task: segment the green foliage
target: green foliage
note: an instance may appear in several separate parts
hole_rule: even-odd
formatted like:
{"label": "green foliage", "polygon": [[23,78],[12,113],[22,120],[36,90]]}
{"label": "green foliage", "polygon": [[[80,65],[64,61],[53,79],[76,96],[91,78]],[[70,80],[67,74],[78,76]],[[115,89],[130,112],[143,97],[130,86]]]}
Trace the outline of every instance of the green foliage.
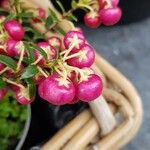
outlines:
{"label": "green foliage", "polygon": [[10,145],[15,141],[19,140],[20,137],[22,133],[24,126],[25,120],[26,122],[27,112],[27,107],[19,105],[18,105],[13,96],[11,93],[8,93],[5,97],[0,103],[0,150],[7,150]]}
{"label": "green foliage", "polygon": [[36,92],[36,87],[35,83],[32,78],[25,79],[26,82],[29,90],[29,95],[31,99],[35,96]]}
{"label": "green foliage", "polygon": [[24,79],[29,78],[34,76],[39,72],[36,65],[31,65],[27,67],[21,76],[21,79]]}
{"label": "green foliage", "polygon": [[0,89],[5,87],[6,85],[6,84],[3,80],[1,76],[0,79]]}
{"label": "green foliage", "polygon": [[3,55],[0,55],[0,63],[2,63],[9,67],[10,68],[14,70],[16,70],[17,65],[16,64],[16,63],[11,57]]}

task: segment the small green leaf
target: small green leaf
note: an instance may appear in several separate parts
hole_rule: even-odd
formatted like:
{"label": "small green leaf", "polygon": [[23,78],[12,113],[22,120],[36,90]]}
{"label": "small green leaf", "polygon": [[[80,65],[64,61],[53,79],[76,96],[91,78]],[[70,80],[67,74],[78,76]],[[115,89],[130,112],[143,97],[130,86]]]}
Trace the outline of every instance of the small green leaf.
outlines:
{"label": "small green leaf", "polygon": [[6,87],[6,84],[0,76],[0,89]]}
{"label": "small green leaf", "polygon": [[31,48],[34,50],[40,51],[38,52],[46,59],[47,59],[47,55],[45,51],[41,48],[39,48],[39,47],[35,45],[31,45]]}
{"label": "small green leaf", "polygon": [[3,63],[4,64],[15,71],[17,67],[17,65],[15,61],[16,60],[14,60],[8,56],[2,55],[0,55],[0,63]]}
{"label": "small green leaf", "polygon": [[52,17],[53,16],[49,15],[46,20],[45,23],[45,25],[47,28],[53,25],[54,22]]}
{"label": "small green leaf", "polygon": [[73,21],[77,22],[78,21],[77,17],[72,14],[71,14],[67,17],[70,21]]}
{"label": "small green leaf", "polygon": [[26,42],[24,42],[25,49],[28,51],[29,55],[28,59],[29,63],[33,63],[35,61],[34,56],[34,49],[30,47],[30,45]]}
{"label": "small green leaf", "polygon": [[72,1],[71,5],[73,9],[76,9],[77,7],[77,1],[76,0],[72,0]]}
{"label": "small green leaf", "polygon": [[32,18],[33,17],[33,13],[31,12],[21,12],[17,14],[17,17],[22,18]]}
{"label": "small green leaf", "polygon": [[65,13],[65,10],[62,4],[59,0],[56,0],[56,2],[60,8],[63,14]]}
{"label": "small green leaf", "polygon": [[57,16],[53,10],[49,9],[50,15],[52,15],[53,19],[53,20],[58,21],[58,20]]}
{"label": "small green leaf", "polygon": [[26,82],[29,89],[29,94],[30,98],[33,98],[35,96],[36,92],[36,87],[35,83],[32,78],[27,78],[29,79],[25,79]]}
{"label": "small green leaf", "polygon": [[38,72],[38,70],[36,66],[34,65],[30,65],[32,66],[28,66],[23,73],[20,79],[23,79],[30,78],[37,74]]}
{"label": "small green leaf", "polygon": [[57,32],[63,35],[67,34],[66,33],[62,28],[58,27],[54,30]]}

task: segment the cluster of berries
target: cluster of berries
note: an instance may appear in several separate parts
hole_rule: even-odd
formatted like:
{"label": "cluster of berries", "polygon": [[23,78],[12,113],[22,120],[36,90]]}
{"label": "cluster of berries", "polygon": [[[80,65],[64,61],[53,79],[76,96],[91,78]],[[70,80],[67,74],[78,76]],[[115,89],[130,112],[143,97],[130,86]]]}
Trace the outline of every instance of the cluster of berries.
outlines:
{"label": "cluster of berries", "polygon": [[[57,105],[71,104],[76,102],[80,100],[87,102],[91,101],[95,99],[101,95],[103,86],[101,78],[93,72],[90,68],[93,63],[94,63],[95,55],[93,48],[88,44],[81,30],[75,29],[67,33],[66,34],[63,39],[53,36],[45,40],[36,43],[37,47],[42,49],[47,55],[47,59],[44,58],[39,51],[35,49],[33,52],[35,62],[29,65],[36,65],[39,71],[36,75],[32,76],[32,79],[36,84],[38,88],[38,94],[45,100],[46,100],[52,104]],[[4,62],[0,60],[0,75],[5,82],[7,83],[7,87],[0,89],[0,100],[4,97],[8,90],[12,90],[16,96],[16,100],[20,103],[25,105],[31,103],[35,99],[35,95],[31,98],[29,95],[29,89],[20,78],[21,74],[25,71],[28,66],[26,64],[22,59],[29,56],[28,50],[25,49],[23,40],[25,33],[23,26],[17,20],[11,19],[7,19],[2,15],[0,21],[4,21],[3,26],[0,31],[2,36],[1,40],[0,53],[1,56],[8,56],[15,60],[17,65],[17,69],[15,71],[7,66]],[[62,48],[64,44],[65,48]]]}
{"label": "cluster of berries", "polygon": [[118,6],[119,2],[119,0],[99,0],[99,8],[100,9],[96,10],[91,9],[90,12],[85,15],[84,18],[85,25],[91,28],[96,28],[102,24],[107,25],[105,26],[110,26],[116,24],[120,19],[122,15],[122,11],[121,10]]}

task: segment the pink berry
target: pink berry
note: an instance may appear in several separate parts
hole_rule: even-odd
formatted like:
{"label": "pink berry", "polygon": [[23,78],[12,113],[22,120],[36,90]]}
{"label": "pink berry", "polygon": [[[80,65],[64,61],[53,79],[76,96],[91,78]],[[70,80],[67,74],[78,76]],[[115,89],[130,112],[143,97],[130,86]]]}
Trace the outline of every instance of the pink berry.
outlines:
{"label": "pink berry", "polygon": [[113,25],[117,23],[121,19],[122,13],[121,9],[118,7],[114,8],[102,9],[100,12],[100,17],[103,24],[107,26]]}
{"label": "pink berry", "polygon": [[72,66],[74,66],[80,68],[89,67],[94,63],[95,57],[95,53],[93,49],[90,45],[86,44],[84,44],[81,48],[81,49],[75,52],[72,52],[70,55],[70,56],[74,54],[79,53],[79,56],[74,57],[67,60],[68,64]]}
{"label": "pink berry", "polygon": [[64,44],[67,49],[74,44],[75,44],[75,45],[72,50],[73,51],[77,49],[81,49],[79,48],[85,43],[85,39],[84,35],[80,32],[76,31],[71,31],[67,33],[64,38]]}
{"label": "pink berry", "polygon": [[79,100],[79,99],[75,96],[73,100],[67,104],[75,104],[80,101]]}
{"label": "pink berry", "polygon": [[19,41],[23,39],[24,37],[24,30],[22,26],[18,21],[11,19],[9,20],[8,20],[4,23],[4,27],[6,31],[7,31],[10,37],[14,40]]}
{"label": "pink berry", "polygon": [[8,55],[12,57],[19,56],[20,54],[20,49],[16,47],[19,45],[20,41],[16,41],[12,39],[9,39],[6,43],[6,51]]}
{"label": "pink berry", "polygon": [[44,79],[45,81],[45,78],[42,74],[38,74],[34,76],[33,79],[38,86]]}
{"label": "pink berry", "polygon": [[19,88],[21,89],[15,91],[16,98],[17,102],[23,105],[27,105],[33,102],[35,97],[34,96],[31,100],[29,97],[29,92],[28,94],[27,89],[23,89]]}
{"label": "pink berry", "polygon": [[78,98],[79,99],[83,101],[88,102],[93,100],[100,96],[102,92],[103,87],[102,80],[99,76],[95,74],[90,74],[92,75],[89,75],[88,79],[80,82],[77,84],[76,85],[76,95]]}
{"label": "pink berry", "polygon": [[38,13],[38,17],[42,19],[45,19],[46,17],[46,13],[44,9],[42,8],[37,8]]}
{"label": "pink berry", "polygon": [[0,7],[2,7],[2,8],[7,10],[11,7],[10,6],[9,2],[10,4],[9,0],[1,0],[0,3]]}
{"label": "pink berry", "polygon": [[41,22],[41,19],[45,19],[46,17],[46,13],[44,9],[42,8],[37,8],[35,12],[35,15],[38,17],[34,17],[33,20],[35,23]]}
{"label": "pink berry", "polygon": [[[52,60],[55,59],[57,55],[57,51],[54,47],[50,46],[48,42],[40,42],[36,45],[39,47],[43,49],[47,54],[48,60]],[[35,54],[35,58],[38,59],[38,58],[42,56],[41,55],[36,49],[34,53]],[[38,64],[40,65],[44,65],[45,63],[45,59],[42,57]]]}
{"label": "pink berry", "polygon": [[48,40],[49,43],[52,47],[60,49],[62,48],[62,43],[61,39],[55,36],[51,36]]}
{"label": "pink berry", "polygon": [[70,80],[66,79],[62,78],[64,77],[59,77],[61,76],[55,74],[50,76],[42,82],[40,83],[38,88],[38,92],[41,98],[45,99],[46,100],[50,103],[56,105],[63,105],[68,103],[72,101],[75,95],[75,89],[73,84]]}
{"label": "pink berry", "polygon": [[0,89],[0,102],[2,100],[5,95],[6,95],[7,91],[6,89]]}
{"label": "pink berry", "polygon": [[84,22],[87,27],[94,28],[98,28],[96,27],[100,26],[101,22],[99,14],[98,14],[94,12],[95,13],[87,13],[84,17]]}
{"label": "pink berry", "polygon": [[2,71],[5,67],[5,65],[1,63],[0,64],[0,71]]}

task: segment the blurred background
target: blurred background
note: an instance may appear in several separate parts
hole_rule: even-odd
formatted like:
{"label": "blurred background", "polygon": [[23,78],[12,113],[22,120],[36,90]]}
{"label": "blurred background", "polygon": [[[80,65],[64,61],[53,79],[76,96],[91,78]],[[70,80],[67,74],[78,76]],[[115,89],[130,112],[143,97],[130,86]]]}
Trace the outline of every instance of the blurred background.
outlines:
{"label": "blurred background", "polygon": [[[81,20],[84,15],[84,13],[80,10],[74,13],[79,17],[80,23],[76,25],[79,25],[84,31],[84,33],[91,44],[102,56],[122,72],[125,76],[131,80],[138,90],[142,98],[143,102],[144,110],[145,114],[143,119],[143,123],[140,131],[136,137],[128,145],[124,147],[124,150],[146,150],[150,149],[150,141],[149,143],[150,135],[150,108],[150,91],[149,93],[150,86],[150,70],[149,66],[150,62],[150,9],[150,0],[120,0],[120,6],[123,11],[123,16],[119,24],[115,26],[111,27],[105,27],[101,26],[97,29],[90,29],[84,26]],[[48,107],[41,100],[41,103],[33,103],[32,108],[33,115],[32,118],[31,127],[24,147],[28,147],[32,144],[37,144],[35,143],[41,142],[42,138],[48,138],[50,133],[52,137],[52,135],[67,122],[70,120],[83,109],[87,106],[83,104],[77,104],[74,106],[66,106],[58,107],[48,106],[50,110],[42,113],[50,113],[52,118],[44,118],[36,111],[36,107]],[[67,11],[70,6],[70,0],[61,1],[64,5]],[[39,119],[42,119],[42,124],[40,123]],[[48,126],[54,129],[47,129]],[[53,0],[54,6],[55,4],[55,0]],[[52,126],[51,122],[55,123]],[[45,127],[42,126],[46,123]],[[36,117],[38,113],[38,118]],[[38,126],[36,125],[38,122]]]}

